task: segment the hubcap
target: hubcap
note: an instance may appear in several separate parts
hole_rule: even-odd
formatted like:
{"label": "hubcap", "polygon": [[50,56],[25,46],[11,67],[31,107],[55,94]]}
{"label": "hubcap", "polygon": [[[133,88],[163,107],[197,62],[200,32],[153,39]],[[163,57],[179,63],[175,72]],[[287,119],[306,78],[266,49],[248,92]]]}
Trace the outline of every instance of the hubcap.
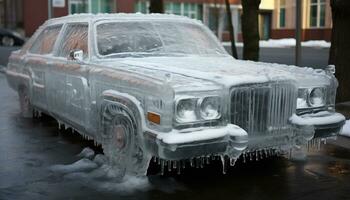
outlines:
{"label": "hubcap", "polygon": [[115,134],[115,140],[117,148],[122,149],[126,146],[126,130],[124,126],[120,125],[116,125],[113,130]]}

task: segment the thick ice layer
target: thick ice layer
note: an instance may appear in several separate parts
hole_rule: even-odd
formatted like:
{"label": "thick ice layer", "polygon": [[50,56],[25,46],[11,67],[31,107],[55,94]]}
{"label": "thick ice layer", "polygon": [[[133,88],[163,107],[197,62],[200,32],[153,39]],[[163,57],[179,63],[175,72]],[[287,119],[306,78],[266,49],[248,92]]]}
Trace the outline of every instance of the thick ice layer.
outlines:
{"label": "thick ice layer", "polygon": [[299,125],[323,125],[341,122],[341,121],[345,120],[345,117],[342,115],[338,113],[331,113],[327,111],[324,111],[313,114],[306,114],[300,117],[301,116],[294,115],[290,118],[291,122],[291,123]]}
{"label": "thick ice layer", "polygon": [[214,128],[186,129],[187,133],[185,132],[179,132],[178,130],[174,130],[171,132],[158,134],[157,138],[168,144],[180,144],[199,141],[208,140],[209,140],[226,136],[243,136],[247,135],[246,131],[235,125],[229,124],[229,125],[219,128]]}

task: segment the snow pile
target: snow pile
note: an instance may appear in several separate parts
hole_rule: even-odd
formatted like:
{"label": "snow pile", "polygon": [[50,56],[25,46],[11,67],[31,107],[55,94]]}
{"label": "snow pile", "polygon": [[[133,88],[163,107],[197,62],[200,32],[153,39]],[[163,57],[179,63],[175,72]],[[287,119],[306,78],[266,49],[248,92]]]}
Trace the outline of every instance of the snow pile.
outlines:
{"label": "snow pile", "polygon": [[341,135],[350,137],[350,120],[347,120],[344,126],[343,127],[343,128],[340,134]]}
{"label": "snow pile", "polygon": [[323,48],[330,48],[331,44],[330,42],[327,42],[323,40],[309,40],[311,41],[302,42],[302,46],[307,47],[314,47],[318,48],[316,47]]}
{"label": "snow pile", "polygon": [[104,155],[100,154],[95,154],[93,150],[87,147],[82,150],[77,156],[82,158],[81,159],[71,164],[63,165],[55,165],[50,167],[51,171],[57,173],[55,174],[61,175],[66,179],[73,181],[77,181],[91,188],[103,191],[123,193],[126,194],[131,193],[137,191],[144,191],[149,190],[151,186],[147,177],[138,177],[126,176],[122,178],[118,178],[118,170],[109,165],[107,159]]}
{"label": "snow pile", "polygon": [[[259,46],[265,48],[263,47],[270,48],[277,48],[290,47],[294,47],[296,44],[296,40],[293,38],[287,38],[283,39],[276,39],[262,40],[259,42]],[[331,45],[331,43],[323,40],[309,40],[311,41],[306,41],[301,43],[302,46],[304,47],[323,48],[329,48]],[[223,42],[222,44],[225,46],[230,46],[231,43],[229,42]],[[243,43],[236,43],[236,46],[239,47],[243,47]]]}

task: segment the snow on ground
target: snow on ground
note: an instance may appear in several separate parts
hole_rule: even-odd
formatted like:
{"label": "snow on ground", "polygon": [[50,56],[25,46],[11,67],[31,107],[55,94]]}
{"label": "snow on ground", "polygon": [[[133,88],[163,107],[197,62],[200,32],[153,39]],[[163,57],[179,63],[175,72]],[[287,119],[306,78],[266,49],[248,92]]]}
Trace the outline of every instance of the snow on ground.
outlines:
{"label": "snow on ground", "polygon": [[128,175],[123,178],[118,178],[118,170],[108,165],[107,159],[104,155],[100,154],[95,154],[93,150],[87,147],[82,150],[80,154],[76,155],[81,159],[71,164],[64,165],[60,164],[51,166],[49,169],[57,175],[62,176],[67,180],[76,181],[80,182],[84,184],[85,183],[87,187],[91,187],[94,189],[111,192],[115,192],[127,194],[138,191],[146,191],[152,188],[152,187],[147,177],[138,177],[128,176]]}
{"label": "snow on ground", "polygon": [[[264,41],[266,40],[260,40],[259,44],[262,48],[266,47],[267,48],[277,48],[290,47],[294,47],[296,43],[296,40],[293,38],[286,38],[284,39],[271,39]],[[301,44],[304,47],[325,48],[329,48],[331,45],[331,43],[323,40],[309,40],[311,41],[306,41]],[[243,47],[243,43],[240,42],[235,44],[238,47]],[[222,44],[225,46],[230,46],[230,42],[223,42]]]}
{"label": "snow on ground", "polygon": [[341,135],[350,137],[350,120],[347,120],[340,134]]}

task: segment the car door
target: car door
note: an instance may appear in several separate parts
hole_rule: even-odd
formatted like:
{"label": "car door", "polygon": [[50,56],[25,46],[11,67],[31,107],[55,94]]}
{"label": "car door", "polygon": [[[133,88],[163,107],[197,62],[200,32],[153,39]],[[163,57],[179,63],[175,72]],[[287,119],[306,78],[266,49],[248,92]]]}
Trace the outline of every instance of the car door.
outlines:
{"label": "car door", "polygon": [[[56,84],[60,84],[60,95],[65,96],[64,107],[64,117],[74,125],[84,128],[86,124],[89,108],[88,103],[90,98],[88,84],[88,78],[89,68],[86,62],[89,58],[88,45],[88,30],[89,28],[88,23],[69,23],[64,29],[60,44],[56,56],[64,60],[64,64],[57,65],[51,70],[56,71],[51,74],[58,74],[55,76],[63,76]],[[75,60],[70,57],[70,53],[75,50],[83,50],[83,60]],[[55,97],[53,95],[50,100],[53,102]],[[64,94],[62,94],[61,88],[64,88]],[[52,84],[52,88],[56,87]],[[64,86],[62,85],[64,80]]]}
{"label": "car door", "polygon": [[45,28],[39,35],[29,50],[27,55],[25,61],[26,68],[31,77],[31,100],[33,105],[43,110],[47,111],[47,98],[46,94],[47,90],[46,79],[48,68],[51,62],[52,57],[51,55],[55,43],[62,27],[62,25],[56,25],[50,26]]}

